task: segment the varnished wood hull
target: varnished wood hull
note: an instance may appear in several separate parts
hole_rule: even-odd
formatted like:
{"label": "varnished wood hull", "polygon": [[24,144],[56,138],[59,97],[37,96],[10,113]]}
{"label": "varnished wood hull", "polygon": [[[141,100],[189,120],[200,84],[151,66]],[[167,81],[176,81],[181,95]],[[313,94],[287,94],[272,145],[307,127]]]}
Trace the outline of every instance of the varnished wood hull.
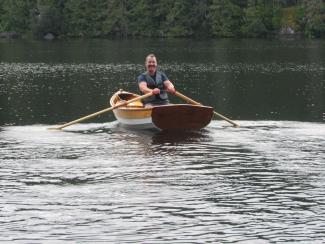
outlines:
{"label": "varnished wood hull", "polygon": [[[131,104],[127,106],[123,106],[113,110],[114,115],[121,125],[128,127],[144,129],[152,128],[156,128],[160,130],[196,130],[201,129],[208,125],[212,119],[213,111],[212,107],[184,104],[174,104],[145,108],[139,104]],[[110,101],[111,107],[124,100],[129,100],[138,96],[138,95],[126,92],[119,91],[113,95]]]}
{"label": "varnished wood hull", "polygon": [[152,110],[152,121],[154,125],[162,130],[197,130],[201,129],[205,127],[210,123],[213,113],[213,108],[211,107],[202,106],[185,104],[179,104],[175,105],[171,105],[155,107]]}

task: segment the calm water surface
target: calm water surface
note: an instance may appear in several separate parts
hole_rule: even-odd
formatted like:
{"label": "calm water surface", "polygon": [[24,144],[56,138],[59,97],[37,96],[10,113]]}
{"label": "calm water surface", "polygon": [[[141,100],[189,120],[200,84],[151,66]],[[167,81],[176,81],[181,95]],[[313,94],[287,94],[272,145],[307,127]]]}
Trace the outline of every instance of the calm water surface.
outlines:
{"label": "calm water surface", "polygon": [[[72,41],[52,42],[0,41],[0,241],[26,243],[83,243],[107,242],[112,243],[323,243],[325,239],[325,123],[325,75],[325,41],[218,40],[214,41],[154,40],[111,41],[107,40]],[[150,52],[156,52],[162,68],[181,92],[205,104],[214,106],[217,111],[230,117],[242,126],[238,128],[216,119],[204,130],[177,134],[152,131],[130,131],[119,126],[111,114],[104,115],[89,122],[69,127],[62,131],[48,131],[48,127],[106,108],[110,94],[121,88],[136,92],[135,78],[143,69],[143,57]]]}

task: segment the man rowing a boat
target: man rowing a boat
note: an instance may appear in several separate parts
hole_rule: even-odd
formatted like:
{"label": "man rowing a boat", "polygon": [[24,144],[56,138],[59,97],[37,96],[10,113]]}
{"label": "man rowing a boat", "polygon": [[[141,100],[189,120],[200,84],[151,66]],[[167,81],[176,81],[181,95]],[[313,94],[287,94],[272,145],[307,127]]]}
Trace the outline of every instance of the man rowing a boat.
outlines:
{"label": "man rowing a boat", "polygon": [[157,60],[154,54],[149,54],[145,60],[145,64],[146,72],[142,73],[138,78],[138,85],[141,92],[145,94],[152,92],[154,95],[143,100],[146,107],[150,106],[154,106],[165,105],[169,103],[168,98],[167,92],[175,93],[175,89],[173,84],[168,78],[165,73],[157,70]]}

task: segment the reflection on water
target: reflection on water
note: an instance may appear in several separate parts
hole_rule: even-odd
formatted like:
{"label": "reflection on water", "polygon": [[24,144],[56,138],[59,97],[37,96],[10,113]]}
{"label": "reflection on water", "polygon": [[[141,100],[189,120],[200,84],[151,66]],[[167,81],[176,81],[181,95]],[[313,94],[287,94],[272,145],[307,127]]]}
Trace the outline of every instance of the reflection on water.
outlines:
{"label": "reflection on water", "polygon": [[79,242],[139,242],[144,243],[179,242],[213,242],[232,243],[237,241],[247,243],[289,242],[320,243],[325,237],[322,230],[325,219],[324,199],[325,125],[316,123],[261,121],[240,121],[241,128],[234,128],[222,121],[213,121],[205,130],[180,134],[151,131],[135,131],[123,129],[115,123],[73,125],[63,131],[50,131],[43,125],[1,127],[0,188],[2,193],[0,199],[0,226],[2,230],[1,241],[19,240],[25,242],[72,240]]}

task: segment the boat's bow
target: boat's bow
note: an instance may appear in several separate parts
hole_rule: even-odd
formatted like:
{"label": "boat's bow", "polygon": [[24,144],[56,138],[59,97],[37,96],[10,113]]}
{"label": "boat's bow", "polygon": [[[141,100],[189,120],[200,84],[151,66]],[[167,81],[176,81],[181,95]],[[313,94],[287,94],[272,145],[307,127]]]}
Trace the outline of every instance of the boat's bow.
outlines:
{"label": "boat's bow", "polygon": [[157,127],[162,130],[198,130],[203,128],[209,124],[212,118],[213,114],[213,107],[184,104],[179,104],[177,105],[170,105],[153,107],[151,116],[153,124]]}

